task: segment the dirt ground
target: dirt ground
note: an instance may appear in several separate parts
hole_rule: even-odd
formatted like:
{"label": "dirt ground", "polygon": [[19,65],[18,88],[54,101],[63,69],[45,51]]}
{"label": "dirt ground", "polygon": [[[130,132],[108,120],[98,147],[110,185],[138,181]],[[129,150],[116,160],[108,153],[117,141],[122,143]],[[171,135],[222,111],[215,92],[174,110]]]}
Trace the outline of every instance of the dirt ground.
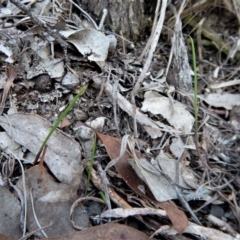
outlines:
{"label": "dirt ground", "polygon": [[61,239],[147,239],[151,237],[157,239],[239,239],[240,213],[239,203],[240,101],[239,61],[240,57],[240,0],[171,1],[163,1],[71,1],[60,0],[26,1],[10,0],[1,2],[0,21],[0,148],[0,239],[34,239],[40,238]]}

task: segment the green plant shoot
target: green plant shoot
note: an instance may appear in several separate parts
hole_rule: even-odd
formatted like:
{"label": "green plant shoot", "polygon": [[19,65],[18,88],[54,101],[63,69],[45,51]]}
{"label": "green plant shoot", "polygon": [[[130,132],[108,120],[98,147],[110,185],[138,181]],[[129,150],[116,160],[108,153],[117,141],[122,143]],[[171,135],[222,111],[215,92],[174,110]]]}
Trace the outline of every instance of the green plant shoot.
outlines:
{"label": "green plant shoot", "polygon": [[193,39],[190,37],[191,46],[192,54],[193,69],[194,73],[194,109],[195,125],[195,132],[196,138],[197,140],[198,130],[198,86],[197,75],[196,58],[195,48]]}
{"label": "green plant shoot", "polygon": [[94,138],[93,145],[91,151],[91,155],[90,162],[88,170],[87,185],[86,183],[85,194],[86,195],[89,185],[91,177],[92,167],[93,169],[93,163],[95,155],[96,150],[97,140],[96,134],[95,133]]}
{"label": "green plant shoot", "polygon": [[42,151],[47,142],[53,133],[62,121],[67,114],[73,107],[77,100],[83,95],[86,90],[88,86],[87,85],[83,86],[79,91],[78,94],[74,97],[66,108],[57,120],[56,122],[51,129],[47,136],[43,142],[41,146],[40,151]]}
{"label": "green plant shoot", "polygon": [[106,204],[106,201],[107,203],[106,198],[105,194],[101,191],[99,191],[99,194],[102,199]]}

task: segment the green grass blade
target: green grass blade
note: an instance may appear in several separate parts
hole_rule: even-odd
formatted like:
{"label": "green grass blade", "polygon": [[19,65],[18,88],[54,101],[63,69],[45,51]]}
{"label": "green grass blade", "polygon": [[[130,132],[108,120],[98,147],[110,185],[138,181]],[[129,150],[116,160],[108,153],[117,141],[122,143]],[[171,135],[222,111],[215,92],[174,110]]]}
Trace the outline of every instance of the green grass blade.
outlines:
{"label": "green grass blade", "polygon": [[90,162],[88,170],[87,185],[86,183],[85,194],[86,195],[89,185],[91,177],[91,173],[92,171],[94,159],[95,155],[97,142],[97,137],[95,133],[94,138],[93,145],[91,151],[91,155]]}
{"label": "green grass blade", "polygon": [[42,150],[53,133],[62,121],[67,114],[73,107],[77,100],[83,95],[86,90],[88,86],[86,85],[84,86],[80,89],[78,93],[72,100],[69,104],[64,111],[57,120],[56,122],[51,129],[41,146],[40,151]]}
{"label": "green grass blade", "polygon": [[197,74],[196,57],[194,42],[192,38],[190,36],[190,38],[192,53],[193,68],[194,74],[194,109],[195,125],[195,131],[196,137],[197,139],[198,129],[198,85]]}
{"label": "green grass blade", "polygon": [[102,200],[106,203],[107,202],[105,194],[101,191],[99,191],[99,194]]}

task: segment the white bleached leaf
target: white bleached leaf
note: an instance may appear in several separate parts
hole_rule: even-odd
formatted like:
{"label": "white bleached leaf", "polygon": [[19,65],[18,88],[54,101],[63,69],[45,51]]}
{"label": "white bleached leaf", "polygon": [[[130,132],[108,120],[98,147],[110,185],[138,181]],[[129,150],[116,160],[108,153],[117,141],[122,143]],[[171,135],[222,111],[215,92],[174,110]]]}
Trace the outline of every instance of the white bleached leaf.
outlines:
{"label": "white bleached leaf", "polygon": [[6,17],[9,15],[13,14],[12,13],[11,9],[4,7],[1,6],[1,10],[0,15],[1,18]]}
{"label": "white bleached leaf", "polygon": [[[81,153],[80,148],[78,143],[64,134],[64,133],[57,129],[53,134],[49,140],[47,144],[47,149],[44,161],[48,166],[51,171],[59,181],[70,184],[74,178],[78,175],[79,170],[81,167]],[[13,140],[22,145],[36,155],[38,152],[42,143],[48,134],[52,126],[49,122],[42,118],[36,115],[30,114],[12,114],[7,117],[3,116],[0,117],[0,125],[8,134]]]}
{"label": "white bleached leaf", "polygon": [[230,110],[235,106],[240,106],[240,94],[234,94],[226,92],[222,93],[211,93],[206,96],[202,95],[199,96],[210,105],[216,107],[222,107],[226,109]]}
{"label": "white bleached leaf", "polygon": [[23,152],[21,146],[17,143],[12,140],[5,132],[0,132],[0,149],[6,153],[9,154],[13,154],[19,158],[17,159],[19,159],[25,163],[33,163],[35,159],[35,156],[29,152],[27,154]]}
{"label": "white bleached leaf", "polygon": [[130,216],[139,215],[158,215],[164,217],[167,215],[165,210],[160,209],[150,208],[144,207],[146,208],[129,208],[125,209],[121,208],[117,208],[104,211],[100,216],[102,218],[108,217],[115,218],[125,218]]}
{"label": "white bleached leaf", "polygon": [[[181,162],[177,163],[177,161],[173,159],[169,156],[161,152],[157,157],[155,162],[153,164],[157,169],[159,164],[164,173],[171,177],[171,178],[174,182],[178,181],[178,185],[179,185],[185,188],[189,188],[189,187],[186,183],[182,177],[182,173],[181,175],[182,170],[184,167]],[[178,168],[177,169],[177,164],[179,164]],[[177,170],[179,169],[179,171],[177,174]],[[180,179],[177,179],[177,175],[178,177]]]}
{"label": "white bleached leaf", "polygon": [[62,59],[56,58],[51,58],[50,55],[50,47],[48,42],[46,41],[40,41],[39,43],[35,42],[31,42],[31,49],[37,54],[38,58],[37,64],[28,67],[28,63],[31,62],[29,55],[26,54],[25,57],[23,67],[24,67],[26,72],[27,72],[27,79],[32,79],[32,78],[40,75],[41,74],[47,73],[51,78],[59,78],[63,76],[64,72],[64,64]]}
{"label": "white bleached leaf", "polygon": [[137,165],[135,161],[131,160],[128,161],[131,166],[132,166],[136,173],[148,186],[150,190],[156,199],[157,201],[162,202],[167,201],[173,199],[177,199],[177,195],[175,191],[169,182],[161,174],[158,170],[158,168],[156,168],[150,163],[145,159],[138,159],[137,163]]}
{"label": "white bleached leaf", "polygon": [[181,138],[179,137],[175,138],[174,139],[173,137],[172,142],[170,146],[170,149],[171,151],[174,155],[175,156],[178,158],[180,158],[184,151],[184,144]]}
{"label": "white bleached leaf", "polygon": [[145,99],[142,106],[141,110],[145,112],[149,111],[153,114],[160,114],[177,130],[183,131],[185,133],[189,133],[191,132],[194,121],[194,119],[192,115],[187,111],[185,106],[182,104],[174,100],[172,101],[168,98],[161,95],[157,93],[152,91],[149,91],[144,94]]}
{"label": "white bleached leaf", "polygon": [[5,62],[10,63],[14,63],[14,60],[12,56],[13,56],[13,52],[12,49],[3,42],[0,42],[0,52],[5,54],[7,57],[5,58]]}
{"label": "white bleached leaf", "polygon": [[0,201],[1,205],[0,210],[0,225],[1,239],[3,239],[6,237],[1,237],[4,235],[10,237],[7,239],[17,239],[21,238],[22,234],[21,230],[19,226],[19,221],[22,207],[21,209],[20,201],[7,189],[9,188],[4,187],[0,187]]}
{"label": "white bleached leaf", "polygon": [[0,75],[0,89],[1,91],[4,87],[6,83],[8,78],[6,73],[4,72],[3,71]]}
{"label": "white bleached leaf", "polygon": [[82,29],[84,30],[70,31],[60,31],[61,34],[68,39],[68,41],[72,43],[78,50],[82,55],[87,55],[88,59],[91,61],[105,61],[107,57],[108,53],[109,45],[109,41],[107,37],[105,35],[98,31],[94,29]]}

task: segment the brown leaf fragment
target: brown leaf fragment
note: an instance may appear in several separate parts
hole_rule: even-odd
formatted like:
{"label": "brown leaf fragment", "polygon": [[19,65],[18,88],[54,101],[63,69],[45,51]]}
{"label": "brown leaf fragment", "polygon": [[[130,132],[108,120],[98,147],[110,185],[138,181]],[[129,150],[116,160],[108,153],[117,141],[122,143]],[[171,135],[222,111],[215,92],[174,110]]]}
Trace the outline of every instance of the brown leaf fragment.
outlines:
{"label": "brown leaf fragment", "polygon": [[72,234],[71,235],[48,238],[50,240],[57,240],[55,239],[62,240],[69,240],[67,239],[76,240],[82,239],[86,240],[90,240],[94,239],[101,240],[121,240],[126,239],[149,240],[149,236],[148,236],[142,232],[130,227],[120,224],[108,223],[106,224],[105,224],[89,228],[86,229]]}
{"label": "brown leaf fragment", "polygon": [[71,123],[67,118],[64,118],[62,122],[61,123],[60,128],[62,129],[69,126]]}
{"label": "brown leaf fragment", "polygon": [[15,238],[10,238],[5,236],[1,234],[0,235],[0,240],[15,240]]}
{"label": "brown leaf fragment", "polygon": [[[168,216],[172,223],[176,231],[181,234],[182,233],[183,233],[188,225],[188,219],[184,212],[176,207],[174,207],[172,203],[168,202],[166,202],[158,203],[157,201],[157,205],[166,211]],[[155,203],[156,205],[156,202]]]}
{"label": "brown leaf fragment", "polygon": [[[39,228],[35,220],[34,211],[40,223],[41,223],[41,227],[48,226],[44,228],[42,232],[40,231],[34,234],[39,237],[45,237],[44,232],[47,236],[51,237],[64,234],[70,234],[75,231],[69,219],[69,214],[71,206],[78,197],[77,194],[77,190],[79,183],[81,180],[82,172],[80,173],[78,179],[76,176],[75,182],[71,184],[72,185],[56,182],[55,180],[48,172],[46,168],[40,165],[37,165],[25,171],[25,179],[22,177],[20,177],[16,185],[17,188],[23,192],[23,184],[25,185],[28,205],[27,208],[27,229],[31,232]],[[74,220],[79,226],[88,227],[89,221],[87,214],[76,214]],[[77,213],[81,212],[81,208],[79,206],[74,209]]]}
{"label": "brown leaf fragment", "polygon": [[[124,154],[115,165],[114,165],[118,173],[128,185],[131,188],[137,193],[141,195],[143,195],[143,194],[138,188],[138,186],[143,185],[145,184],[140,180],[135,172],[129,164],[127,160],[131,158],[133,158],[132,157],[129,152],[126,151]],[[119,139],[96,132],[96,133],[103,143],[107,151],[108,155],[111,159],[112,160],[118,157],[120,153],[121,145],[121,140],[119,140]],[[137,156],[140,157],[139,153],[136,153]]]}
{"label": "brown leaf fragment", "polygon": [[[145,185],[140,179],[135,172],[128,162],[128,159],[133,157],[126,151],[124,155],[120,158],[118,162],[114,165],[118,173],[133,191],[134,191],[138,194],[147,198],[157,206],[165,210],[174,227],[178,232],[178,233],[182,233],[186,228],[188,224],[188,220],[184,212],[180,210],[172,204],[168,202],[158,202],[154,200],[152,196],[146,195],[137,188],[141,185]],[[96,132],[98,136],[103,143],[111,160],[115,159],[119,156],[121,147],[121,141],[119,139]],[[136,151],[136,157],[141,158],[140,154]]]}

